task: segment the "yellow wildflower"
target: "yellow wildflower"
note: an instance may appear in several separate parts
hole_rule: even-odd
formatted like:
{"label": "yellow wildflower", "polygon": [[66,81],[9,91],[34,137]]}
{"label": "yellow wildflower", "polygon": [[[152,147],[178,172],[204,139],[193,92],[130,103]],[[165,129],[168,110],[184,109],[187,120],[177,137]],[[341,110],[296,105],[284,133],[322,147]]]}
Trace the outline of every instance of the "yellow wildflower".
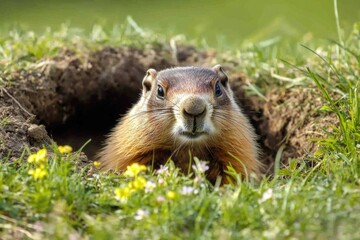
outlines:
{"label": "yellow wildflower", "polygon": [[32,175],[32,177],[36,180],[44,178],[48,173],[47,170],[42,167],[40,167],[38,168],[29,170],[28,174],[31,175]]}
{"label": "yellow wildflower", "polygon": [[36,156],[36,154],[32,154],[28,157],[27,161],[30,163],[31,163],[35,162],[37,154]]}
{"label": "yellow wildflower", "polygon": [[63,145],[65,146],[58,146],[58,149],[61,154],[71,153],[73,151],[72,147],[68,145]]}
{"label": "yellow wildflower", "polygon": [[127,169],[124,173],[124,176],[133,177],[137,176],[139,173],[146,170],[146,166],[138,164],[139,163],[133,163],[132,165],[128,166],[127,165]]}
{"label": "yellow wildflower", "polygon": [[166,197],[169,199],[175,199],[176,197],[176,193],[173,191],[169,191],[166,193]]}
{"label": "yellow wildflower", "polygon": [[99,168],[101,163],[98,161],[94,161],[93,164],[96,168]]}
{"label": "yellow wildflower", "polygon": [[37,153],[38,160],[39,159],[43,159],[47,158],[47,151],[44,147],[44,149],[40,149]]}
{"label": "yellow wildflower", "polygon": [[121,188],[116,188],[115,190],[115,194],[118,199],[122,202],[126,203],[131,194],[133,190],[128,187],[125,187]]}
{"label": "yellow wildflower", "polygon": [[27,160],[30,163],[35,162],[36,164],[40,164],[47,161],[48,160],[47,157],[47,150],[44,148],[45,149],[41,149],[35,154],[30,155]]}
{"label": "yellow wildflower", "polygon": [[129,187],[133,189],[141,189],[145,188],[147,182],[145,178],[141,176],[138,176],[134,181],[129,183]]}

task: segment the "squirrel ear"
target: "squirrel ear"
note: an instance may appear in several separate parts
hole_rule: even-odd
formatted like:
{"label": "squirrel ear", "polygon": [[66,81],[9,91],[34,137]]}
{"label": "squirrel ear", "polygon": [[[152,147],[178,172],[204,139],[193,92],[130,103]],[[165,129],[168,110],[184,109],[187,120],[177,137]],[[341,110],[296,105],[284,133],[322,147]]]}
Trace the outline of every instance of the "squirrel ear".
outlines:
{"label": "squirrel ear", "polygon": [[228,82],[228,78],[223,69],[221,65],[219,64],[217,65],[215,65],[212,69],[219,77],[221,83],[226,87]]}
{"label": "squirrel ear", "polygon": [[156,79],[157,73],[158,72],[154,69],[148,69],[144,78],[143,77],[142,85],[145,92],[150,91],[151,89],[152,82]]}

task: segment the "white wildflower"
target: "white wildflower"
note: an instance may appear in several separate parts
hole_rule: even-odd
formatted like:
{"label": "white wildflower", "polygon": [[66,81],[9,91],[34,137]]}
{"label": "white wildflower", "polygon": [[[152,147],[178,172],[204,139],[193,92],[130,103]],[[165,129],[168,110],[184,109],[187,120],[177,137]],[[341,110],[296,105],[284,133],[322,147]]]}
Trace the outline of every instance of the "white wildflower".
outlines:
{"label": "white wildflower", "polygon": [[168,176],[169,175],[169,171],[168,166],[161,165],[159,169],[157,170],[156,171],[157,174],[160,175]]}
{"label": "white wildflower", "polygon": [[141,220],[148,216],[149,214],[150,213],[146,210],[140,209],[138,209],[134,217],[135,220]]}
{"label": "white wildflower", "polygon": [[148,193],[152,192],[156,186],[156,185],[155,183],[151,181],[147,181],[145,187],[145,192]]}
{"label": "white wildflower", "polygon": [[161,203],[165,201],[165,197],[161,195],[159,195],[156,200],[157,202]]}
{"label": "white wildflower", "polygon": [[194,192],[194,188],[190,186],[185,186],[180,190],[180,194],[183,195],[190,195]]}
{"label": "white wildflower", "polygon": [[267,190],[263,193],[261,198],[259,202],[262,203],[272,198],[273,196],[273,191],[271,188]]}
{"label": "white wildflower", "polygon": [[192,166],[195,171],[201,173],[202,173],[206,172],[209,168],[208,164],[206,163],[208,162],[203,161],[199,161],[198,163]]}
{"label": "white wildflower", "polygon": [[161,178],[158,179],[158,184],[161,185],[166,185],[166,183],[165,179]]}

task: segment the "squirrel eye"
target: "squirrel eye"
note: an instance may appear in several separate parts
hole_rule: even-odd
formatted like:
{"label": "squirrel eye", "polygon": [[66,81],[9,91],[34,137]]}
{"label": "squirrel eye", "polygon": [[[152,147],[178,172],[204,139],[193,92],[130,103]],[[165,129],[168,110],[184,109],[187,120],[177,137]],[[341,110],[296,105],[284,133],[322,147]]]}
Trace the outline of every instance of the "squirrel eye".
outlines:
{"label": "squirrel eye", "polygon": [[221,88],[220,87],[219,82],[216,82],[215,87],[215,93],[216,97],[220,97],[222,94]]}
{"label": "squirrel eye", "polygon": [[163,89],[161,85],[158,85],[157,90],[157,95],[160,99],[164,99],[165,94]]}

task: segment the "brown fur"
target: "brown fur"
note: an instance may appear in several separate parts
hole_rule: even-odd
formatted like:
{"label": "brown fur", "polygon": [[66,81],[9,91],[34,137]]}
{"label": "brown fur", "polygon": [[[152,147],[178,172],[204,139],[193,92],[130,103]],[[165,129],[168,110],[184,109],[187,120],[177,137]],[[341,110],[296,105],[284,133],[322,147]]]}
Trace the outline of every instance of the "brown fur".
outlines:
{"label": "brown fur", "polygon": [[[223,183],[227,182],[225,170],[226,171],[229,165],[244,178],[252,173],[258,175],[260,171],[260,163],[258,159],[258,149],[256,143],[254,130],[235,102],[225,74],[221,67],[217,66],[212,69],[194,68],[177,68],[164,70],[158,73],[154,70],[149,70],[143,81],[144,90],[140,100],[119,123],[114,129],[107,140],[106,145],[99,155],[103,170],[111,170],[124,171],[128,165],[136,162],[147,165],[152,164],[157,168],[165,163],[170,157],[176,165],[186,174],[191,163],[190,155],[209,162],[209,169],[206,173],[209,180],[214,182],[218,176],[222,177]],[[171,131],[176,120],[174,112],[175,107],[182,110],[179,96],[190,93],[195,96],[208,93],[212,108],[211,120],[216,131],[203,141],[197,142],[183,143],[174,137]],[[214,97],[213,87],[216,81],[221,81],[221,86],[224,96]],[[166,98],[162,100],[156,97],[156,88],[159,84],[164,87]]]}

